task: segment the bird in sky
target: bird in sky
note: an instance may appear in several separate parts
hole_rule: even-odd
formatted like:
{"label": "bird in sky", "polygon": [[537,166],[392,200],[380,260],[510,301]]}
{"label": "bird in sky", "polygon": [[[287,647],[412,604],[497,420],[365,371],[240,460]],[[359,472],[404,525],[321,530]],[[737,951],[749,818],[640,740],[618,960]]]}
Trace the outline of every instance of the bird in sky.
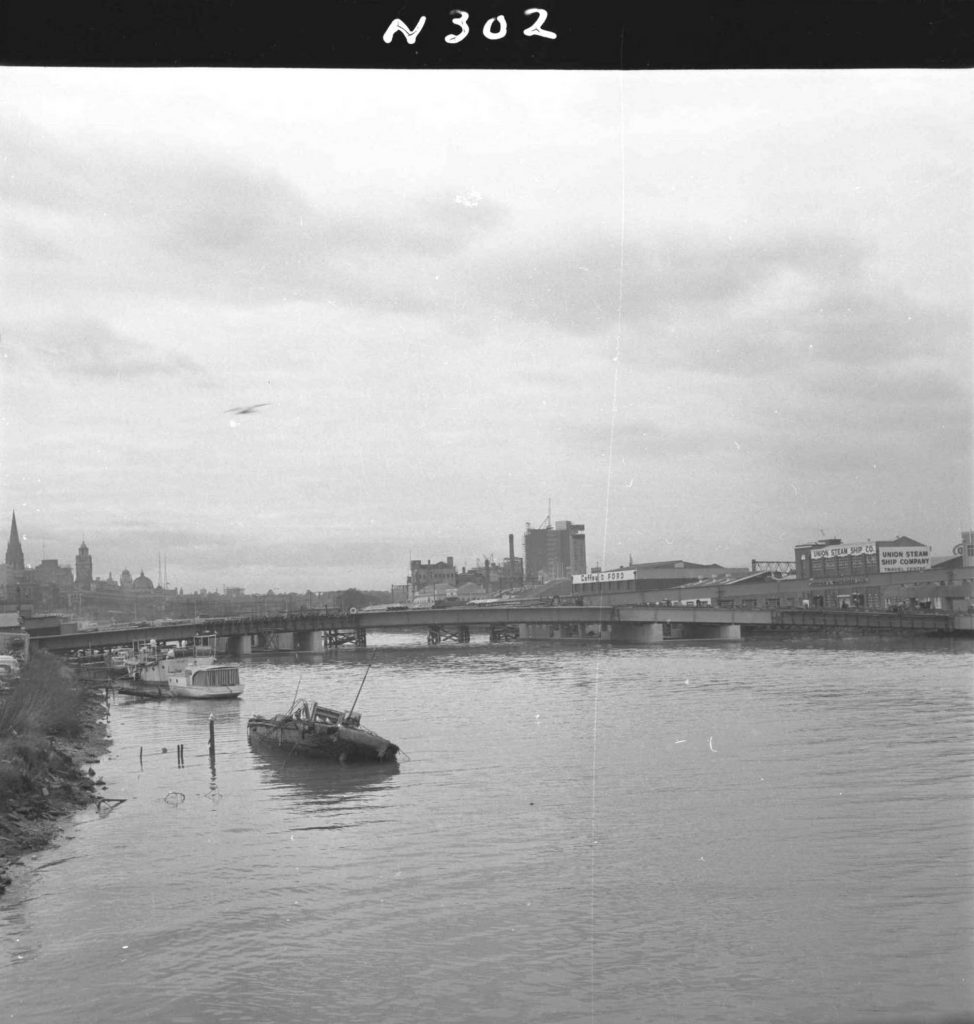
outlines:
{"label": "bird in sky", "polygon": [[259,403],[251,405],[232,408],[224,411],[236,415],[242,415],[254,413],[260,408],[271,403]]}

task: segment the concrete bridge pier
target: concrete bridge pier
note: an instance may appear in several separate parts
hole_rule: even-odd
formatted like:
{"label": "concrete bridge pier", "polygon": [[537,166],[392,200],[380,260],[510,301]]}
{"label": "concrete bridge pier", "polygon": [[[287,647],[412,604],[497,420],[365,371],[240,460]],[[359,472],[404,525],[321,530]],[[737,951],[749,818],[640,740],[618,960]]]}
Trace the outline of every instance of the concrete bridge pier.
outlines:
{"label": "concrete bridge pier", "polygon": [[323,632],[320,630],[303,630],[293,632],[293,648],[295,651],[317,653],[323,651],[325,646]]}
{"label": "concrete bridge pier", "polygon": [[[733,623],[694,623],[683,623],[679,638],[694,640],[718,640],[741,641],[741,628],[739,624]],[[677,633],[674,629],[674,638]]]}
{"label": "concrete bridge pier", "polygon": [[612,624],[610,634],[611,642],[615,644],[644,644],[661,643],[664,639],[664,624],[656,622],[618,622]]}
{"label": "concrete bridge pier", "polygon": [[226,637],[226,652],[232,657],[237,658],[250,655],[252,650],[252,637],[248,634],[238,635]]}
{"label": "concrete bridge pier", "polygon": [[532,640],[548,640],[552,638],[552,627],[546,624],[536,624],[522,623],[517,626],[520,639]]}

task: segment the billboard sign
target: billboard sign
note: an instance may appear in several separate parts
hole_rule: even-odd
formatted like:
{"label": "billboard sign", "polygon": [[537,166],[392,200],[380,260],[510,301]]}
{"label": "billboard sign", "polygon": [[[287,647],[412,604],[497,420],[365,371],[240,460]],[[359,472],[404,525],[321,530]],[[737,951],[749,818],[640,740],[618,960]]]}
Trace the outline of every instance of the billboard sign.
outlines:
{"label": "billboard sign", "polygon": [[625,569],[606,572],[581,574],[572,576],[572,581],[573,585],[577,585],[587,583],[602,583],[626,581],[635,581],[635,569]]}
{"label": "billboard sign", "polygon": [[833,558],[863,556],[871,556],[876,554],[876,544],[872,542],[830,546],[811,549],[810,555],[813,560],[828,558]]}
{"label": "billboard sign", "polygon": [[930,568],[930,548],[925,546],[907,547],[884,547],[880,550],[879,567],[881,573],[925,570]]}

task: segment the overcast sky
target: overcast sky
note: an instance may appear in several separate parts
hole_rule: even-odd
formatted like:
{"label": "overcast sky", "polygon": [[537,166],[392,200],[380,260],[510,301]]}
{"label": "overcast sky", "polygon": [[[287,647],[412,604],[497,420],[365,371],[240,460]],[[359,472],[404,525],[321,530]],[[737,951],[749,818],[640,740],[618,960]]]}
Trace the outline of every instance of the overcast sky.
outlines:
{"label": "overcast sky", "polygon": [[[585,524],[590,567],[679,558],[732,566],[793,556],[794,544],[826,536],[852,541],[910,536],[947,555],[972,523],[972,75],[960,71],[686,72],[367,70],[35,69],[0,68],[0,146],[3,194],[0,448],[4,534],[15,510],[28,563],[49,557],[71,565],[84,537],[98,576],[142,569],[187,590],[237,585],[252,591],[385,587],[406,580],[409,558],[466,564],[507,554],[509,532],[520,555],[525,525],[565,519]],[[226,410],[267,402],[249,416]]]}

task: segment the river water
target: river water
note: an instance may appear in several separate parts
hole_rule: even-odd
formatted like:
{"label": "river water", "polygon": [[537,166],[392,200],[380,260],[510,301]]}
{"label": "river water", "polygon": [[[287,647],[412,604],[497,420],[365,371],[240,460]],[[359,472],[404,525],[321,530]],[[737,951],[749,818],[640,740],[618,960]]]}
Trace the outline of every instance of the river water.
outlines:
{"label": "river water", "polygon": [[[244,662],[245,695],[237,702],[136,702],[119,696],[108,706],[112,749],[96,768],[118,806],[80,813],[61,844],[33,857],[0,903],[0,1019],[18,1022],[189,1022],[454,1024],[467,1021],[632,1024],[647,1022],[888,1022],[974,1018],[974,646],[968,642],[849,641],[612,647],[593,644],[525,643],[427,647],[422,637],[370,636],[371,649]],[[396,772],[312,764],[250,749],[245,728],[249,714],[284,711],[296,694],[334,706],[349,707],[374,654],[358,706],[364,724],[399,744],[407,756]],[[207,753],[209,714],[214,714],[215,757]]]}

